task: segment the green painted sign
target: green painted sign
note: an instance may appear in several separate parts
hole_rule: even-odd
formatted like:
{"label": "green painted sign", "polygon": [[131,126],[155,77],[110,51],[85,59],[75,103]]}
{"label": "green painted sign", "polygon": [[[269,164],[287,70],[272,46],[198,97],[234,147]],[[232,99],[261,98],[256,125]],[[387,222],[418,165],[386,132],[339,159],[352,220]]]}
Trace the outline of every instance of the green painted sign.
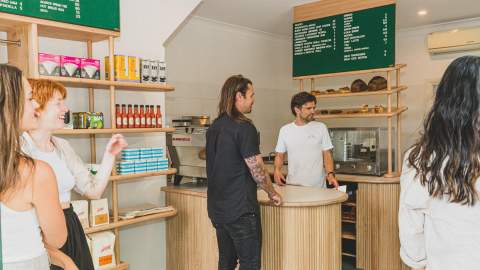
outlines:
{"label": "green painted sign", "polygon": [[119,0],[0,0],[0,12],[3,12],[62,22],[110,30],[120,31]]}
{"label": "green painted sign", "polygon": [[389,67],[395,65],[395,4],[374,8],[296,23],[293,24],[293,77],[360,70]]}

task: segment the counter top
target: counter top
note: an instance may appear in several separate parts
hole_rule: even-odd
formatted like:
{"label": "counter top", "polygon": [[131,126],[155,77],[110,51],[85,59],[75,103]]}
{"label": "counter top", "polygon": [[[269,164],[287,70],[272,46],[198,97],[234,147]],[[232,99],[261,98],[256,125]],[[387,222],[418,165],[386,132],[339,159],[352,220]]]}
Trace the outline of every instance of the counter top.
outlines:
{"label": "counter top", "polygon": [[[346,193],[330,189],[325,189],[313,187],[291,186],[293,185],[280,186],[274,185],[275,189],[280,193],[283,199],[283,203],[280,207],[306,207],[328,205],[342,202],[347,200],[348,197]],[[161,188],[162,191],[167,192],[180,193],[194,196],[207,197],[207,187],[205,186],[187,183],[177,186],[169,185]],[[262,190],[258,190],[257,196],[260,203],[263,204],[271,204],[266,193]]]}
{"label": "counter top", "polygon": [[[378,176],[358,175],[336,174],[337,180],[346,182],[365,183],[388,184],[397,184],[401,181],[399,176],[391,177]],[[268,172],[272,175],[273,175],[274,168],[274,164],[265,164],[265,166]],[[286,176],[288,172],[287,168],[289,167],[285,164],[282,168],[282,173]]]}

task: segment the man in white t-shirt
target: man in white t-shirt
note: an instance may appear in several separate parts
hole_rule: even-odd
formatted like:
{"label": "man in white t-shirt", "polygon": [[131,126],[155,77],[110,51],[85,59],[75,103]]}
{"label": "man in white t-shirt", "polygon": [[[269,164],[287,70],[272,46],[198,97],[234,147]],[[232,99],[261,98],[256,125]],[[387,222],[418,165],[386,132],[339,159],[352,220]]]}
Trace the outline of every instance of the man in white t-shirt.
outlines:
{"label": "man in white t-shirt", "polygon": [[[338,183],[335,177],[333,159],[331,151],[333,147],[326,125],[320,122],[314,121],[314,114],[316,106],[316,97],[306,92],[300,92],[292,97],[291,104],[291,109],[296,118],[294,122],[284,125],[280,130],[276,150],[274,179],[277,184],[281,185],[288,184],[306,186],[312,186],[326,188],[326,178],[330,184],[338,188]],[[286,181],[281,171],[286,153],[288,153],[288,175]]]}

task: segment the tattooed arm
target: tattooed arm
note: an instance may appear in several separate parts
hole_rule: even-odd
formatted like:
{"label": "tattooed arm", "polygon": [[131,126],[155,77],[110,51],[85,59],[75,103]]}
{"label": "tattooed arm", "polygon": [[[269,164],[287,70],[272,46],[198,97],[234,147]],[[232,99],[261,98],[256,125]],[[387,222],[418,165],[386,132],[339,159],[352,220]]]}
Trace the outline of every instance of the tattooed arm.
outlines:
{"label": "tattooed arm", "polygon": [[264,167],[263,161],[260,155],[256,155],[245,159],[245,161],[250,170],[252,176],[256,183],[267,193],[269,197],[274,203],[274,204],[278,206],[282,203],[282,199],[280,195],[276,192],[272,184],[270,177],[268,173]]}

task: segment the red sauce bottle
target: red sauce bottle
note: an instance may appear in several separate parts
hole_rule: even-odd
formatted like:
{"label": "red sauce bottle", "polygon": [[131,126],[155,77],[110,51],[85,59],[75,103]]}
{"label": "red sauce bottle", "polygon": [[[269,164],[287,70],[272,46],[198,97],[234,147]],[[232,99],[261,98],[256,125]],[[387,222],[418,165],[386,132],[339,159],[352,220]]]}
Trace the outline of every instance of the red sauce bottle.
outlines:
{"label": "red sauce bottle", "polygon": [[128,128],[128,116],[126,110],[126,105],[124,104],[122,104],[122,128]]}
{"label": "red sauce bottle", "polygon": [[150,105],[150,110],[151,126],[152,128],[156,128],[157,126],[156,116],[155,114],[154,105]]}
{"label": "red sauce bottle", "polygon": [[132,106],[130,103],[128,106],[128,128],[133,128],[135,127],[134,114],[132,110]]}
{"label": "red sauce bottle", "polygon": [[116,116],[115,114],[116,120],[116,128],[122,128],[122,115],[121,111],[120,106],[119,104],[116,104]]}
{"label": "red sauce bottle", "polygon": [[145,105],[145,114],[146,126],[144,127],[149,128],[153,127],[152,126],[151,115],[150,111],[150,107],[149,105]]}
{"label": "red sauce bottle", "polygon": [[140,126],[141,128],[145,128],[146,126],[146,121],[145,114],[144,105],[140,105]]}
{"label": "red sauce bottle", "polygon": [[157,128],[162,128],[163,124],[162,126],[162,116],[160,106],[161,105],[157,105],[156,119],[157,123]]}

